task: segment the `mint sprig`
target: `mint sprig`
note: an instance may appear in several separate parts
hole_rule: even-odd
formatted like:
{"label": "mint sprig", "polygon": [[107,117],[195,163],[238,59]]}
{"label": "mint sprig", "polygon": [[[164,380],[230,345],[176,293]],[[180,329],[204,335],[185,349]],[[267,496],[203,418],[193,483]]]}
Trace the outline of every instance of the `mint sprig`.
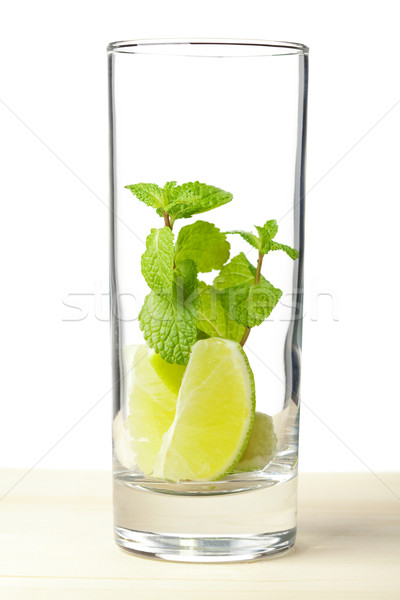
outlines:
{"label": "mint sprig", "polygon": [[[275,242],[274,238],[278,231],[278,225],[276,220],[268,220],[263,226],[255,226],[258,236],[251,232],[235,230],[226,233],[231,234],[238,234],[252,246],[258,250],[258,256],[257,267],[255,271],[253,284],[246,288],[242,287],[225,294],[221,299],[222,304],[229,314],[233,318],[239,323],[247,326],[240,343],[243,346],[247,340],[251,328],[262,323],[269,315],[280,299],[283,292],[262,278],[261,271],[264,256],[272,250],[282,250],[294,260],[298,257],[298,251],[286,245]],[[231,300],[234,294],[235,299]]]}
{"label": "mint sprig", "polygon": [[[140,183],[126,186],[138,199],[155,210],[164,220],[164,227],[152,229],[146,239],[146,248],[141,260],[142,273],[151,291],[146,297],[139,315],[139,325],[148,344],[167,362],[185,365],[189,359],[191,347],[198,338],[214,336],[235,340],[244,345],[252,327],[259,325],[272,313],[283,292],[272,285],[261,273],[264,256],[271,251],[282,250],[294,260],[298,257],[298,251],[274,240],[278,230],[277,220],[269,220],[264,225],[255,227],[257,233],[238,230],[223,233],[212,223],[199,220],[180,229],[175,243],[172,229],[177,219],[188,218],[221,206],[232,200],[232,194],[216,187],[197,182],[191,182],[178,186],[176,181],[169,181],[162,187],[149,183]],[[242,252],[229,261],[230,245],[226,238],[226,234],[238,234],[258,252],[257,268],[253,266]],[[207,273],[213,270],[219,271],[211,287],[198,279],[198,273]]]}
{"label": "mint sprig", "polygon": [[139,183],[125,186],[137,198],[148,206],[155,209],[158,215],[163,217],[165,227],[158,229],[152,229],[146,240],[146,248],[141,260],[141,271],[151,291],[146,298],[139,316],[139,325],[148,344],[168,362],[183,364],[187,363],[191,346],[197,339],[197,308],[199,301],[197,290],[197,273],[220,269],[229,257],[229,243],[223,233],[211,223],[200,221],[182,228],[175,246],[172,228],[177,218],[187,218],[223,205],[232,200],[232,194],[219,188],[198,182],[191,182],[178,186],[176,181],[169,181],[162,188],[154,183]]}
{"label": "mint sprig", "polygon": [[255,226],[258,233],[258,237],[255,233],[239,230],[234,230],[226,232],[228,234],[239,234],[242,238],[259,251],[263,255],[267,254],[270,250],[284,250],[294,261],[298,256],[298,251],[288,246],[272,241],[278,232],[278,225],[276,220],[269,220],[262,226]]}

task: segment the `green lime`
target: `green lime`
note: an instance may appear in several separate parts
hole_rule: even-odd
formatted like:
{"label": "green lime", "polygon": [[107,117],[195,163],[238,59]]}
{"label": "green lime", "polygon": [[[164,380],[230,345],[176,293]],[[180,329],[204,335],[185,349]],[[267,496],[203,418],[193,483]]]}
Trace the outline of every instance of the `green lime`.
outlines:
{"label": "green lime", "polygon": [[155,463],[154,475],[159,478],[175,481],[185,480],[204,481],[218,479],[230,471],[239,460],[248,443],[253,424],[255,409],[255,395],[254,378],[246,356],[241,346],[236,342],[219,338],[208,338],[196,342],[192,348],[190,359],[183,378],[176,407],[176,414],[173,423],[163,438],[161,448]]}
{"label": "green lime", "polygon": [[187,366],[176,364],[171,364],[167,362],[158,354],[152,352],[150,359],[151,364],[159,377],[174,394],[178,395],[182,380],[186,367]]}
{"label": "green lime", "polygon": [[175,369],[176,365],[171,365],[158,356],[145,345],[133,345],[125,347],[123,354],[126,392],[129,400],[129,415],[126,421],[126,425],[132,438],[132,448],[136,456],[137,465],[146,474],[152,473],[156,456],[160,449],[163,434],[168,430],[174,419],[179,386],[182,374]]}
{"label": "green lime", "polygon": [[260,412],[256,412],[253,427],[248,444],[240,460],[235,466],[233,472],[238,472],[258,470],[262,469],[273,459],[277,444],[277,438],[274,429],[272,418],[268,415]]}

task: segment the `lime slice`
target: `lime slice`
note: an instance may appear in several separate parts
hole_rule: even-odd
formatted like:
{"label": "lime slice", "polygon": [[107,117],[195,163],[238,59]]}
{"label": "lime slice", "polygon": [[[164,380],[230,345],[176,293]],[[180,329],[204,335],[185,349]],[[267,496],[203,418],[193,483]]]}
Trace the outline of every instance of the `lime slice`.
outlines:
{"label": "lime slice", "polygon": [[192,348],[191,356],[184,376],[179,394],[174,422],[163,438],[162,445],[155,464],[154,475],[159,478],[175,481],[186,480],[204,481],[217,479],[229,472],[240,458],[248,442],[253,424],[255,408],[255,391],[253,375],[246,356],[241,346],[236,342],[219,338],[209,338],[196,342]]}
{"label": "lime slice", "polygon": [[[132,448],[136,456],[137,465],[146,474],[152,473],[156,456],[160,449],[163,434],[168,430],[174,419],[178,393],[171,390],[171,383],[167,386],[165,379],[170,382],[174,382],[174,375],[166,375],[168,368],[176,366],[167,364],[160,356],[159,360],[166,364],[162,365],[157,361],[159,368],[158,373],[153,366],[154,352],[145,345],[127,346],[123,352],[124,362],[126,392],[129,400],[129,415],[126,421],[126,425],[132,438]],[[163,377],[159,376],[160,369],[165,373]]]}
{"label": "lime slice", "polygon": [[238,472],[258,470],[263,469],[270,462],[274,455],[277,444],[277,438],[274,429],[272,418],[266,414],[260,412],[256,412],[253,427],[248,444],[240,460],[236,465],[233,472]]}

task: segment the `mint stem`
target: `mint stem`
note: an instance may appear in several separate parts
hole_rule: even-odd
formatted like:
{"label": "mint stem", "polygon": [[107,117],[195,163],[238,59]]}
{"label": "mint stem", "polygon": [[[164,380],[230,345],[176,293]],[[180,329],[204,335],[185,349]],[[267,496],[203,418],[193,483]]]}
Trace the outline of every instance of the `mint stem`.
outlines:
{"label": "mint stem", "polygon": [[246,327],[243,335],[240,341],[240,345],[243,347],[247,340],[249,336],[251,329],[248,327]]}
{"label": "mint stem", "polygon": [[[256,285],[260,283],[261,270],[264,254],[261,252],[259,252],[256,271],[254,281],[254,285]],[[241,340],[240,341],[240,345],[243,347],[247,340],[250,334],[251,329],[250,327],[246,327],[243,335]]]}
{"label": "mint stem", "polygon": [[[171,230],[172,232],[172,226],[171,224],[169,215],[164,211],[163,212],[164,222],[165,226],[169,227]],[[172,268],[174,269],[176,268],[175,261]]]}
{"label": "mint stem", "polygon": [[256,285],[260,283],[260,280],[261,270],[264,254],[260,252],[259,253],[257,265],[257,266],[254,283]]}
{"label": "mint stem", "polygon": [[170,221],[169,215],[164,211],[163,212],[164,222],[165,226],[169,227],[172,231],[172,227]]}

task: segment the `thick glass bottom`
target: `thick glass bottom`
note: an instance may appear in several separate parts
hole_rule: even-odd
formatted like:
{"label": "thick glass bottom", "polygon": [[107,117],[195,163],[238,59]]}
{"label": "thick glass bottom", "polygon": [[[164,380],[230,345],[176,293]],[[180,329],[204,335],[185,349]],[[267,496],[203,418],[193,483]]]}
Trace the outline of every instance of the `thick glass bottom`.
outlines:
{"label": "thick glass bottom", "polygon": [[268,557],[287,550],[294,545],[296,534],[296,527],[286,531],[255,535],[215,537],[197,536],[167,535],[136,531],[115,527],[115,538],[118,545],[135,554],[148,557],[180,562],[231,562],[250,561]]}
{"label": "thick glass bottom", "polygon": [[196,562],[221,562],[248,561],[270,556],[287,550],[294,544],[296,532],[296,510],[297,476],[278,483],[271,483],[244,491],[191,495],[161,492],[115,480],[114,486],[115,528],[116,541],[121,547],[139,555],[175,561]]}

